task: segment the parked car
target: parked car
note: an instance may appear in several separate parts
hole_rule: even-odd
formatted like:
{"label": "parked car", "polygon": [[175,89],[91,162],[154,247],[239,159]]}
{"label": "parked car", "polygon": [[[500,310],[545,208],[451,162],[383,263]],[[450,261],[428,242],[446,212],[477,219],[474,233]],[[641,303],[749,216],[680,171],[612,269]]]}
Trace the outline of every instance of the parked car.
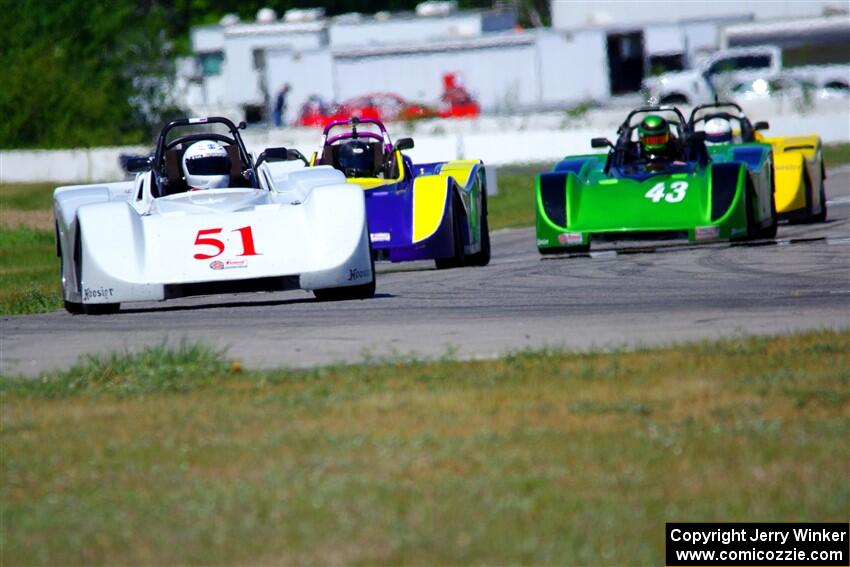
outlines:
{"label": "parked car", "polygon": [[682,71],[665,73],[645,80],[643,86],[652,101],[662,104],[705,104],[720,98],[725,98],[731,89],[740,84],[760,80],[770,81],[778,78],[783,74],[805,80],[819,87],[828,85],[847,87],[848,73],[848,65],[831,65],[800,67],[787,70],[783,68],[781,48],[774,46],[757,46],[717,51],[693,68]]}

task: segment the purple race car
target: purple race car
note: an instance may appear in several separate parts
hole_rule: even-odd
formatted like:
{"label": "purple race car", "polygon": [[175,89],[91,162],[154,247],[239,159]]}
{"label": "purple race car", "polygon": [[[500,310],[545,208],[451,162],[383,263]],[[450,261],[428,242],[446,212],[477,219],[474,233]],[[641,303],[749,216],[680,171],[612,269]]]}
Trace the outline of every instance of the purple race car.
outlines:
{"label": "purple race car", "polygon": [[370,236],[376,259],[396,262],[427,259],[434,259],[438,268],[489,264],[490,246],[487,218],[486,179],[484,164],[479,160],[459,160],[447,162],[416,164],[401,151],[414,148],[412,138],[402,138],[393,144],[383,124],[377,119],[353,119],[333,121],[324,128],[321,149],[312,156],[311,165],[330,165],[344,173],[349,182],[364,188]]}

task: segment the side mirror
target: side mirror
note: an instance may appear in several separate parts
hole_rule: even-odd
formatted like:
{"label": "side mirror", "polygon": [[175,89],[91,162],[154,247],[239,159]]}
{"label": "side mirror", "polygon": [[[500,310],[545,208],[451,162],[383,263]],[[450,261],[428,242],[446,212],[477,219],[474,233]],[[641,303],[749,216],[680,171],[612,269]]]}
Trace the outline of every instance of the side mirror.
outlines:
{"label": "side mirror", "polygon": [[305,165],[309,166],[309,162],[305,156],[301,152],[296,149],[288,149],[286,152],[286,159],[291,161],[292,160],[301,160]]}
{"label": "side mirror", "polygon": [[395,147],[396,150],[408,150],[414,148],[414,142],[412,138],[401,138],[396,142]]}
{"label": "side mirror", "polygon": [[151,166],[151,158],[140,156],[127,156],[126,159],[122,160],[124,169],[129,173],[137,173],[149,170]]}
{"label": "side mirror", "polygon": [[769,129],[769,123],[766,121],[759,121],[754,124],[754,125],[753,129],[757,131],[761,130],[765,130]]}
{"label": "side mirror", "polygon": [[613,148],[613,145],[607,138],[601,137],[597,138],[591,138],[591,148],[606,148],[610,147]]}
{"label": "side mirror", "polygon": [[281,147],[274,147],[272,148],[268,148],[261,152],[254,165],[257,166],[266,161],[286,161],[288,152],[287,148]]}
{"label": "side mirror", "polygon": [[259,155],[254,165],[258,167],[261,163],[271,161],[286,161],[301,160],[305,165],[309,165],[308,160],[296,149],[288,149],[284,147],[275,147],[271,148],[268,148]]}

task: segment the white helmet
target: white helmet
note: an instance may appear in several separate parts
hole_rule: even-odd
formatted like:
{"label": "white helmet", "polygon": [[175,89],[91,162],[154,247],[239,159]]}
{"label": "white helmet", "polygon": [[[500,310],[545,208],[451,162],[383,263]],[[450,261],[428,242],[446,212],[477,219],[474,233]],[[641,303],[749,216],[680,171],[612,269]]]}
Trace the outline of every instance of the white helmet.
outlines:
{"label": "white helmet", "polygon": [[192,189],[208,189],[225,187],[229,184],[230,176],[230,161],[225,147],[218,142],[210,140],[202,140],[194,143],[185,150],[182,160],[182,165],[187,185]]}
{"label": "white helmet", "polygon": [[732,139],[732,130],[729,122],[726,118],[715,117],[707,121],[705,125],[706,142],[712,144],[729,143]]}

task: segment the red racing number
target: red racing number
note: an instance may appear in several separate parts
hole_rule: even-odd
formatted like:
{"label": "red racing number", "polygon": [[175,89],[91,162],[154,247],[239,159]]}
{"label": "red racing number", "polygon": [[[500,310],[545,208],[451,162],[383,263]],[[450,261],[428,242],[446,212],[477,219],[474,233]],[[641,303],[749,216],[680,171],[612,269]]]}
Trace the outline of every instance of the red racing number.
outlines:
{"label": "red racing number", "polygon": [[[211,246],[217,251],[213,254],[209,254],[198,252],[194,254],[194,258],[200,260],[205,260],[217,257],[223,253],[225,249],[225,243],[217,238],[210,237],[207,235],[220,234],[223,228],[211,228],[198,230],[195,241],[195,246]],[[237,256],[245,256],[262,255],[256,252],[252,231],[252,227],[246,226],[230,232],[238,232],[241,236],[243,252]]]}

